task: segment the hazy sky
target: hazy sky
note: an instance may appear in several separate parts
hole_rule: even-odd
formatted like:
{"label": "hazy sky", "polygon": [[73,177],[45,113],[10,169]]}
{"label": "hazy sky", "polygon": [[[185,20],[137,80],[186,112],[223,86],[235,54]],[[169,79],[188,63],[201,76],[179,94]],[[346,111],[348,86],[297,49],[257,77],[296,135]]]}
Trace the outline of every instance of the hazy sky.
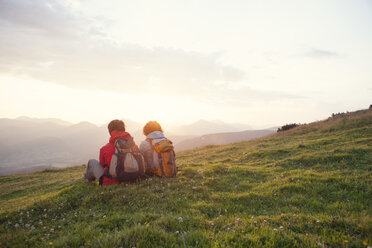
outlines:
{"label": "hazy sky", "polygon": [[198,0],[178,1],[70,0],[62,1],[40,0],[0,0],[0,117],[12,118],[23,115],[34,117],[55,117],[74,122],[85,121],[104,123],[115,118],[125,118],[143,122],[154,118],[162,122],[189,123],[201,119],[251,124],[255,127],[265,127],[293,122],[308,122],[325,118],[333,112],[351,111],[368,107],[372,100],[372,1],[336,1],[252,1],[244,0],[214,1]]}

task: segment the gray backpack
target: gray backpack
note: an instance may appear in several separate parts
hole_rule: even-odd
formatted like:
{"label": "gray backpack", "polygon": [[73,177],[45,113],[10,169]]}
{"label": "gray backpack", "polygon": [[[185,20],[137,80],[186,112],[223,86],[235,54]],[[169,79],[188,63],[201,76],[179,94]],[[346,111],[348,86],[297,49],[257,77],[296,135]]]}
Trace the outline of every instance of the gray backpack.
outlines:
{"label": "gray backpack", "polygon": [[144,159],[141,153],[137,152],[135,148],[135,144],[132,137],[128,140],[120,139],[115,140],[115,153],[112,157],[109,169],[109,173],[111,177],[117,180],[122,181],[129,181],[137,179],[145,175],[145,164]]}

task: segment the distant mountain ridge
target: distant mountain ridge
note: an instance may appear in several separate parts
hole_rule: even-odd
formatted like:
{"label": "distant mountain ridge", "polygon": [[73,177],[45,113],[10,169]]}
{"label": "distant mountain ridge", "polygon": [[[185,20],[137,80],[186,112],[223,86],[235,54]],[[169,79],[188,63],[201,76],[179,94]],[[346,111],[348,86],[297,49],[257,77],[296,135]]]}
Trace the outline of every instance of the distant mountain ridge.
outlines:
{"label": "distant mountain ridge", "polygon": [[176,143],[175,147],[177,151],[180,151],[192,149],[209,145],[221,145],[243,141],[246,141],[266,136],[276,132],[270,129],[266,129],[264,130],[250,130],[238,132],[218,133],[205,135],[189,139]]}
{"label": "distant mountain ridge", "polygon": [[[89,122],[81,122],[74,124],[55,118],[32,118],[23,116],[15,119],[0,118],[0,174],[10,174],[23,171],[29,171],[35,168],[45,168],[49,166],[59,167],[76,164],[82,164],[87,162],[89,158],[98,158],[100,147],[107,143],[109,139],[107,124],[99,126]],[[172,131],[165,130],[165,134],[175,145],[176,151],[191,149],[205,145],[224,144],[246,140],[271,133],[258,131],[256,135],[254,130],[238,133],[234,132],[240,129],[232,124],[216,121],[206,121],[202,120],[192,124],[174,128]],[[135,142],[139,145],[145,138],[142,132],[143,124],[125,118],[126,129],[134,138]],[[207,135],[205,134],[215,132],[216,133]],[[183,132],[173,132],[178,130]]]}
{"label": "distant mountain ridge", "polygon": [[74,125],[70,122],[66,121],[56,118],[32,118],[25,116],[19,116],[21,117],[17,117],[16,120],[26,121],[36,123],[42,123],[49,122],[64,126]]}
{"label": "distant mountain ridge", "polygon": [[183,125],[172,129],[171,128],[172,132],[185,135],[202,135],[215,133],[230,132],[235,132],[247,130],[251,129],[251,126],[243,124],[231,124],[220,121],[214,121],[200,120],[196,122],[188,125]]}

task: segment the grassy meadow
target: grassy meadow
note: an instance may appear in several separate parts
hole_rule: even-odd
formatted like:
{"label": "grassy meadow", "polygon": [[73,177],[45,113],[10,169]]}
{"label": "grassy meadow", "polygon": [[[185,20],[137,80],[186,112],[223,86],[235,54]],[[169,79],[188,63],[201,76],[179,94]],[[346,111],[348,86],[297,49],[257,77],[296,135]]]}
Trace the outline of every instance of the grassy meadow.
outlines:
{"label": "grassy meadow", "polygon": [[165,179],[153,178],[136,183],[104,187],[97,186],[97,183],[83,183],[84,165],[58,170],[48,170],[27,174],[0,177],[0,247],[236,247],[372,247],[372,110],[364,110],[356,112],[338,115],[326,120],[305,125],[261,139],[221,146],[209,146],[177,154],[177,164],[182,169],[177,178]]}

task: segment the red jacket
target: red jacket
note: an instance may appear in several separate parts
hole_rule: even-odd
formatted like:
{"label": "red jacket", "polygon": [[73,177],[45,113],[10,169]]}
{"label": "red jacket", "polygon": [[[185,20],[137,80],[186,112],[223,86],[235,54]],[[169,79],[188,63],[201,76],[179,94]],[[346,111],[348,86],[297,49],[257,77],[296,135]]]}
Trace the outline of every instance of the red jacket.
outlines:
{"label": "red jacket", "polygon": [[[117,139],[122,139],[127,140],[132,137],[131,136],[128,132],[114,130],[114,131],[111,132],[111,136],[108,143],[100,149],[100,152],[99,161],[102,166],[106,165],[110,166],[112,156],[115,152],[115,148],[114,143]],[[120,183],[118,182],[120,181],[107,177],[103,177],[103,185],[112,185]],[[106,167],[103,171],[107,171],[110,168]],[[139,152],[137,145],[136,146],[136,150]]]}

